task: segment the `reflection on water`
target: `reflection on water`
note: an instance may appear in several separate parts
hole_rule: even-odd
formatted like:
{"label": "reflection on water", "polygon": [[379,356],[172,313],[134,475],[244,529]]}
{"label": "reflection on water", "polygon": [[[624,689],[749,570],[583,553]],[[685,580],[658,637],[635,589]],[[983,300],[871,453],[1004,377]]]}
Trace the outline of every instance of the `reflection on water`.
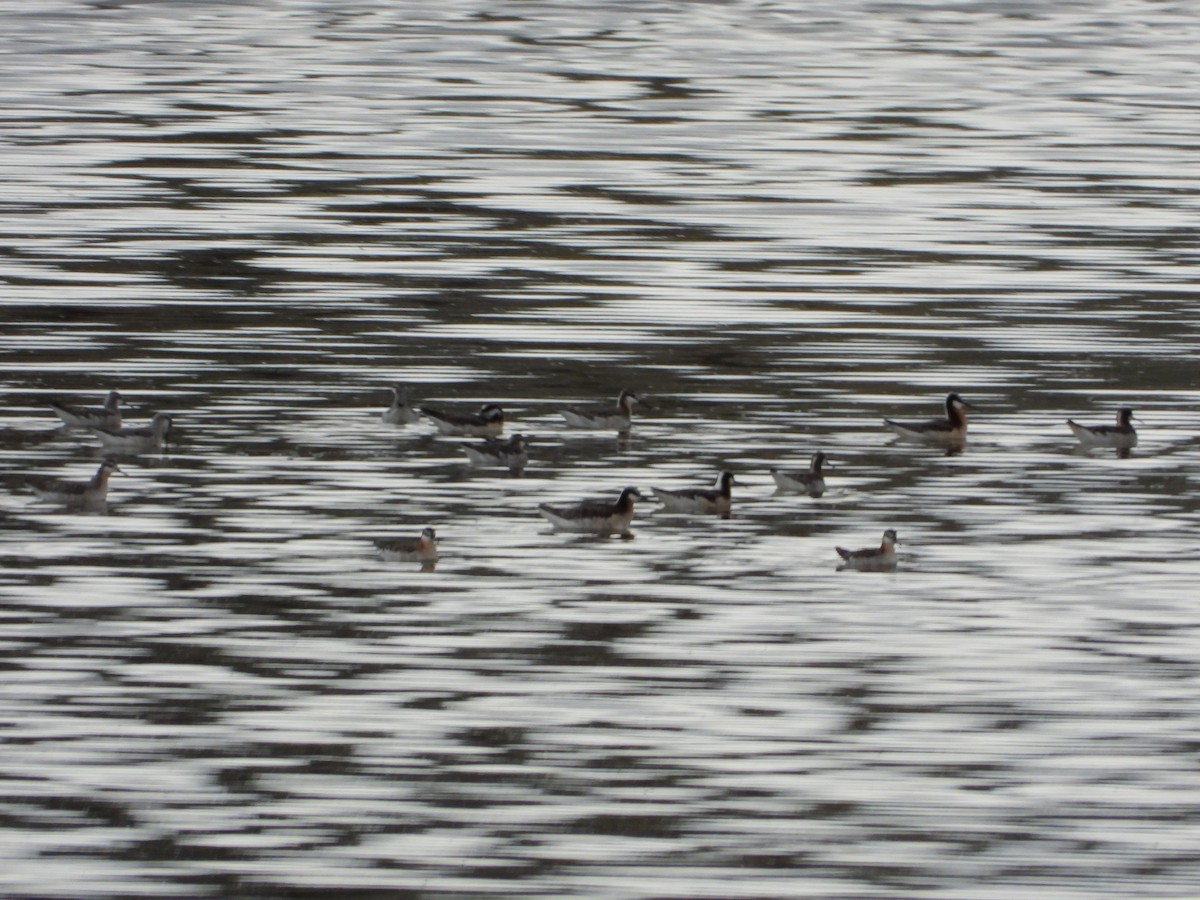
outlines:
{"label": "reflection on water", "polygon": [[[8,673],[0,692],[0,894],[25,897],[386,896],[786,897],[1193,896],[1195,888],[1196,536],[1195,342],[1194,13],[1185,5],[977,5],[559,4],[76,4],[54,1],[5,9],[2,136],[8,175],[0,191],[1,365],[9,390],[0,433],[0,640]],[[49,401],[96,406],[111,388],[124,394],[127,424],[173,415],[170,445],[125,451],[101,516],[36,503],[25,480],[89,477],[106,453],[89,431],[61,428]],[[728,516],[679,514],[640,502],[628,540],[553,533],[536,509],[640,487],[707,487],[721,469],[737,478]],[[495,403],[529,444],[525,467],[472,466],[460,437],[381,418],[398,383],[413,404],[472,410]],[[952,390],[975,405],[963,453],[892,440],[882,420],[927,418]],[[562,408],[610,403],[627,386],[650,400],[627,431],[569,429]],[[1135,449],[1080,449],[1065,420],[1102,423],[1128,404],[1143,420]],[[839,573],[837,547],[868,547],[888,527],[900,532],[895,571]],[[380,558],[374,540],[415,535],[437,528],[438,565]],[[770,470],[801,471],[817,450],[834,460],[823,493],[778,492]]]}

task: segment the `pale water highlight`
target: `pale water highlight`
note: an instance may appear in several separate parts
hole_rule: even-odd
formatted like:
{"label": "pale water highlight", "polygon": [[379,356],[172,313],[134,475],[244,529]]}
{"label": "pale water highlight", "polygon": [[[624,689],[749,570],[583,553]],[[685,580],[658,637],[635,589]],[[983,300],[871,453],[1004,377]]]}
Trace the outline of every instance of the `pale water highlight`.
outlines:
{"label": "pale water highlight", "polygon": [[[0,40],[0,367],[5,377],[0,504],[0,895],[25,898],[344,897],[829,898],[1194,897],[1200,878],[1200,652],[1197,362],[1197,13],[1186,3],[413,3],[407,2],[9,3]],[[174,417],[165,448],[121,457],[103,516],[38,502],[26,479],[92,477],[105,453],[87,430],[63,428],[48,403],[99,406],[111,389],[124,395],[127,426]],[[552,533],[537,505],[708,485],[722,469],[735,473],[730,517],[666,513],[639,501],[629,539]],[[529,445],[524,469],[472,467],[459,438],[380,420],[400,383],[413,404],[470,410],[495,402]],[[974,405],[962,453],[896,443],[881,421],[936,416],[953,390]],[[569,429],[560,409],[610,403],[625,388],[646,398],[627,433]],[[1108,423],[1126,405],[1141,419],[1134,450],[1080,449],[1065,422]],[[887,527],[900,535],[894,572],[839,572],[836,548],[876,546]],[[777,492],[769,469],[803,470],[817,449],[830,458],[822,496]],[[374,541],[413,537],[437,528],[435,564],[380,559]]]}

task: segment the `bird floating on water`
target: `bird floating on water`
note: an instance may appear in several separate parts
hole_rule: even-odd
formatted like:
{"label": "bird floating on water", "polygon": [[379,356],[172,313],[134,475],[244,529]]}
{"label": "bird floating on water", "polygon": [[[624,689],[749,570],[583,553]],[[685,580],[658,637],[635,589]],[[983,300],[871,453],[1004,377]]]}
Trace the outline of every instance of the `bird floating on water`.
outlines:
{"label": "bird floating on water", "polygon": [[106,451],[133,453],[162,449],[173,422],[171,414],[160,412],[154,415],[147,426],[109,429],[93,427],[89,429],[100,441]]}
{"label": "bird floating on water", "polygon": [[861,571],[887,571],[895,568],[896,562],[895,545],[898,541],[896,530],[888,528],[883,534],[881,546],[855,550],[848,550],[841,547],[835,547],[836,551],[843,561],[841,568],[855,569]]}
{"label": "bird floating on water", "polygon": [[407,399],[408,390],[406,386],[396,385],[391,388],[393,395],[393,401],[390,407],[382,413],[381,420],[384,424],[397,425],[413,424],[419,421],[420,416],[419,412],[408,404]]}
{"label": "bird floating on water", "polygon": [[885,418],[884,425],[902,440],[929,444],[952,445],[963,445],[967,430],[967,416],[965,410],[974,408],[955,393],[950,393],[945,400],[946,414],[944,418],[936,418],[918,422],[900,422]]}
{"label": "bird floating on water", "polygon": [[779,492],[795,492],[806,493],[815,498],[822,496],[826,487],[823,471],[823,466],[828,462],[828,458],[823,451],[817,451],[811,456],[809,470],[801,472],[786,472],[773,466],[769,469]]}
{"label": "bird floating on water", "polygon": [[120,405],[123,399],[120,393],[114,390],[109,392],[102,408],[77,407],[55,401],[49,403],[52,410],[68,427],[87,428],[97,427],[102,428],[120,428],[122,421]]}
{"label": "bird floating on water", "polygon": [[1105,425],[1087,426],[1068,419],[1067,424],[1081,445],[1089,447],[1109,447],[1119,449],[1130,449],[1136,446],[1138,441],[1137,433],[1132,424],[1135,412],[1130,408],[1124,407],[1117,410],[1115,425]]}
{"label": "bird floating on water", "polygon": [[432,420],[440,433],[450,435],[461,435],[481,437],[494,437],[500,434],[504,425],[504,413],[501,407],[495,404],[484,404],[477,413],[469,413],[422,406],[419,411]]}
{"label": "bird floating on water", "polygon": [[407,538],[378,540],[374,542],[382,558],[388,561],[429,563],[438,560],[438,544],[436,532],[433,527],[425,527],[417,538]]}
{"label": "bird floating on water", "polygon": [[586,500],[570,506],[556,506],[549,504],[539,504],[538,512],[551,523],[555,530],[595,534],[628,533],[634,514],[634,499],[645,499],[636,487],[625,487],[615,502],[600,500]]}
{"label": "bird floating on water", "polygon": [[524,468],[529,462],[528,443],[523,434],[515,434],[509,440],[489,439],[479,444],[464,444],[461,449],[466,453],[471,465],[482,467],[504,467],[514,470]]}
{"label": "bird floating on water", "polygon": [[615,429],[621,431],[630,430],[632,423],[632,407],[635,402],[647,409],[654,408],[634,392],[629,390],[622,390],[617,399],[615,407],[573,408],[560,410],[560,414],[570,427],[582,429]]}
{"label": "bird floating on water", "polygon": [[109,477],[115,472],[122,472],[115,460],[106,459],[101,464],[93,477],[88,482],[79,482],[62,480],[40,483],[33,483],[29,486],[40,499],[63,506],[72,511],[101,512],[106,510]]}
{"label": "bird floating on water", "polygon": [[698,489],[668,490],[651,487],[654,498],[661,502],[665,511],[675,513],[712,513],[728,515],[731,508],[731,485],[735,483],[734,475],[728,471],[720,472],[712,489]]}

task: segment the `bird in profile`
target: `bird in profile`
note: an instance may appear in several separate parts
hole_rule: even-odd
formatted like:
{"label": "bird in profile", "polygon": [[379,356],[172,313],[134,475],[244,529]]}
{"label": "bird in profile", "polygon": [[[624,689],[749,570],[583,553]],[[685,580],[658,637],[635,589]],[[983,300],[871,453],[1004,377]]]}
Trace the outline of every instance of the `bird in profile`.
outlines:
{"label": "bird in profile", "polygon": [[504,424],[504,413],[501,407],[495,404],[484,404],[476,414],[423,406],[418,410],[433,421],[439,433],[450,435],[485,437],[496,437],[502,432]]}
{"label": "bird in profile", "polygon": [[66,426],[80,428],[120,428],[122,421],[120,405],[123,401],[121,394],[115,390],[109,392],[102,407],[78,407],[55,401],[48,403],[52,410]]}
{"label": "bird in profile", "polygon": [[966,409],[974,409],[956,393],[950,393],[945,400],[946,413],[944,418],[936,418],[918,422],[900,422],[885,418],[884,423],[900,440],[929,444],[952,445],[962,445],[965,441],[967,429],[967,420]]}
{"label": "bird in profile", "polygon": [[90,432],[97,437],[106,451],[128,453],[136,453],[157,450],[163,447],[173,423],[172,415],[160,412],[154,415],[148,425],[139,427],[124,427],[115,429],[91,427]]}
{"label": "bird in profile", "polygon": [[1136,446],[1138,441],[1137,433],[1132,424],[1135,412],[1130,408],[1124,407],[1117,410],[1115,424],[1089,426],[1080,424],[1070,419],[1066,420],[1068,426],[1083,447],[1108,447],[1127,450]]}
{"label": "bird in profile", "polygon": [[695,513],[728,515],[731,509],[731,486],[736,482],[733,473],[722,470],[717,477],[714,487],[710,489],[697,488],[678,490],[668,490],[651,487],[654,498],[661,502],[665,511],[673,513]]}
{"label": "bird in profile", "polygon": [[770,467],[770,472],[779,492],[784,493],[805,493],[815,498],[821,497],[826,488],[822,467],[828,463],[828,459],[824,451],[818,451],[812,454],[808,471],[787,472],[775,467]]}
{"label": "bird in profile", "polygon": [[895,545],[898,541],[896,530],[890,528],[883,532],[881,546],[855,550],[849,550],[836,546],[836,551],[843,561],[840,568],[864,571],[887,571],[895,568],[896,562]]}
{"label": "bird in profile", "polygon": [[81,482],[62,480],[30,483],[30,487],[40,499],[62,506],[71,511],[86,512],[104,512],[107,508],[107,498],[110,476],[115,472],[122,472],[115,460],[105,459],[101,464],[93,477],[88,482]]}
{"label": "bird in profile", "polygon": [[382,558],[387,561],[432,563],[438,559],[438,540],[434,527],[425,527],[417,538],[385,539],[374,542]]}
{"label": "bird in profile", "polygon": [[627,431],[632,427],[633,403],[638,403],[645,408],[652,409],[651,405],[631,390],[621,390],[614,407],[571,408],[560,410],[560,414],[569,426],[574,428],[595,430],[602,429],[615,429],[619,431]]}
{"label": "bird in profile", "polygon": [[614,533],[628,534],[633,517],[635,499],[645,499],[636,487],[625,487],[615,501],[587,500],[568,506],[557,506],[549,504],[539,504],[538,512],[551,523],[555,530],[606,535]]}

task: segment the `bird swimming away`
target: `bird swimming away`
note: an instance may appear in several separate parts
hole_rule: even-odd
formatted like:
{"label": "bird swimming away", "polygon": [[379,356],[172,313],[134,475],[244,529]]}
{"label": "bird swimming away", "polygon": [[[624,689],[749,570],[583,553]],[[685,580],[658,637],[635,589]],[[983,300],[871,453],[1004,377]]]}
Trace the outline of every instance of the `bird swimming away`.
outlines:
{"label": "bird swimming away", "polygon": [[527,440],[523,434],[515,434],[508,441],[492,438],[478,444],[463,444],[462,449],[466,454],[471,465],[481,467],[502,467],[514,470],[524,468],[528,463],[529,457]]}
{"label": "bird swimming away", "polygon": [[41,483],[31,483],[30,487],[40,499],[66,507],[69,511],[96,512],[106,511],[109,478],[115,472],[122,472],[115,460],[106,459],[101,464],[93,477],[88,482],[78,482],[61,480]]}
{"label": "bird swimming away", "polygon": [[898,541],[896,530],[888,528],[883,534],[881,546],[856,550],[849,550],[836,546],[836,551],[843,561],[841,568],[863,571],[887,571],[895,568],[896,562],[895,545]]}
{"label": "bird swimming away", "polygon": [[100,441],[106,451],[133,453],[161,449],[174,422],[170,414],[160,412],[154,415],[147,426],[110,429],[93,427],[89,429]]}
{"label": "bird swimming away", "polygon": [[467,413],[422,406],[419,411],[432,420],[440,433],[450,435],[460,435],[482,437],[494,437],[500,435],[504,425],[504,414],[502,408],[495,404],[484,404],[477,413]]}
{"label": "bird swimming away", "polygon": [[944,418],[936,418],[918,422],[900,422],[885,418],[884,425],[902,440],[927,444],[960,445],[964,443],[967,430],[967,417],[965,409],[974,409],[956,393],[950,393],[945,400],[946,414]]}
{"label": "bird swimming away", "polygon": [[582,429],[615,429],[621,431],[630,430],[632,423],[632,407],[635,402],[648,409],[653,409],[651,405],[631,390],[621,390],[614,407],[572,408],[560,410],[560,414],[570,427]]}
{"label": "bird swimming away", "polygon": [[1118,449],[1130,449],[1136,446],[1138,441],[1137,433],[1132,424],[1135,412],[1130,408],[1124,407],[1117,410],[1115,425],[1106,425],[1086,426],[1069,419],[1066,423],[1082,446],[1097,447],[1110,447]]}
{"label": "bird swimming away", "polygon": [[662,503],[664,511],[674,513],[712,513],[728,515],[731,508],[731,485],[735,482],[734,475],[728,471],[720,472],[712,489],[698,489],[668,490],[651,487],[654,497]]}
{"label": "bird swimming away", "polygon": [[815,498],[822,497],[826,487],[823,471],[823,466],[829,461],[824,451],[817,451],[811,455],[809,470],[801,472],[787,472],[775,467],[771,467],[770,472],[780,493],[805,493]]}
{"label": "bird swimming away", "polygon": [[102,408],[77,407],[55,401],[49,403],[52,411],[69,427],[87,428],[91,427],[118,428],[122,425],[122,417],[120,406],[123,400],[122,395],[115,390],[109,392]]}
{"label": "bird swimming away", "polygon": [[586,500],[570,506],[557,506],[549,504],[539,504],[538,512],[551,523],[555,530],[606,535],[613,533],[629,534],[629,529],[634,513],[634,499],[645,499],[636,487],[625,487],[615,502],[600,500]]}
{"label": "bird swimming away", "polygon": [[401,385],[392,386],[393,400],[391,406],[382,413],[381,420],[384,424],[397,425],[413,424],[419,421],[420,417],[419,411],[410,406],[407,401],[408,387]]}
{"label": "bird swimming away", "polygon": [[417,538],[386,539],[374,542],[382,558],[388,561],[429,563],[438,559],[438,544],[436,532],[433,527],[425,527]]}

